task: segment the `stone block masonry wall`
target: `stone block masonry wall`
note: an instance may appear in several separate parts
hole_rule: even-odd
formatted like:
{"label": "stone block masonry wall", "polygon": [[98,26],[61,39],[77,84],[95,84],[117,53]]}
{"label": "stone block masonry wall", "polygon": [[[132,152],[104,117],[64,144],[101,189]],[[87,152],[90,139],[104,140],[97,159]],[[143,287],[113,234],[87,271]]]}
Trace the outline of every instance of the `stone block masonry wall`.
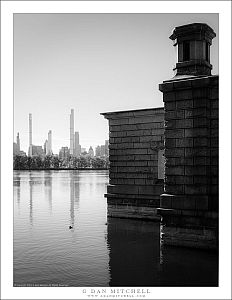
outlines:
{"label": "stone block masonry wall", "polygon": [[216,248],[217,241],[218,219],[218,76],[209,76],[205,77],[195,77],[179,80],[167,81],[160,85],[160,89],[163,93],[165,112],[165,170],[164,193],[161,197],[160,210],[165,226],[164,242],[168,244],[175,244],[188,245],[200,247]]}
{"label": "stone block masonry wall", "polygon": [[108,215],[114,217],[140,218],[151,219],[158,219],[155,208],[159,207],[159,197],[163,190],[163,180],[158,167],[158,161],[161,157],[159,151],[163,151],[164,119],[164,111],[162,107],[156,109],[148,109],[107,113],[103,114],[105,118],[109,120],[109,157],[110,161],[109,184],[107,191]]}
{"label": "stone block masonry wall", "polygon": [[210,192],[209,190],[211,209],[218,211],[219,209],[219,177],[219,102],[218,77],[216,77],[214,84],[210,90],[209,98],[210,100]]}

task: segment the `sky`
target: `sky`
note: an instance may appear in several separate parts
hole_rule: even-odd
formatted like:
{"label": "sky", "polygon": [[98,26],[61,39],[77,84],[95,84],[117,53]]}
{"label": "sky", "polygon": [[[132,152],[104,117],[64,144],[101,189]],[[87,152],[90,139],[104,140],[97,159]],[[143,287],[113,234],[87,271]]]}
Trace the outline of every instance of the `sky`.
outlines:
{"label": "sky", "polygon": [[173,67],[175,63],[175,50],[169,37],[176,26],[197,22],[206,23],[213,28],[217,36],[213,40],[211,48],[211,63],[213,67],[212,74],[218,74],[218,14],[90,14],[68,14],[14,14],[14,141],[18,131],[20,135],[21,150],[28,152],[29,136],[28,115],[32,113],[32,128],[33,136],[32,140],[34,145],[43,145],[48,136],[48,131],[52,129],[52,151],[57,154],[62,146],[69,146],[69,118],[72,107],[74,109],[75,123],[75,131],[79,131],[81,145],[88,150],[90,146],[94,147],[104,144],[108,137],[108,122],[100,113],[112,111],[128,110],[159,107],[163,106],[162,95],[158,88],[159,84],[173,76]]}

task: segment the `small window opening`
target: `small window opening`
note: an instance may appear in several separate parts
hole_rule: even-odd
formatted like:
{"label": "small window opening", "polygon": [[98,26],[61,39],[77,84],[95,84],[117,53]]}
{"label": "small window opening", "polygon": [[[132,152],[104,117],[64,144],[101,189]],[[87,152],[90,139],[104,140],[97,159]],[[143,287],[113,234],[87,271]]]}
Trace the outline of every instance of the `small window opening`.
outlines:
{"label": "small window opening", "polygon": [[183,61],[189,61],[190,59],[190,42],[184,42],[183,45]]}
{"label": "small window opening", "polygon": [[210,52],[210,48],[209,45],[206,41],[205,46],[205,58],[207,62],[209,62],[210,54],[209,50]]}

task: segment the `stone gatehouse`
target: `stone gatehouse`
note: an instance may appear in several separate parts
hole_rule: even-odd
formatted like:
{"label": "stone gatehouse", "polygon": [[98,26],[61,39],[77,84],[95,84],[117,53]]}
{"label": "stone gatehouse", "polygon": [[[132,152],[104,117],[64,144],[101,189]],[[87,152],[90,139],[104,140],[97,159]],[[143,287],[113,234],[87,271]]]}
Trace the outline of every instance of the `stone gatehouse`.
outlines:
{"label": "stone gatehouse", "polygon": [[108,216],[113,217],[141,218],[146,219],[161,220],[161,240],[163,244],[178,245],[201,248],[218,249],[218,208],[219,204],[218,163],[219,148],[218,143],[218,118],[219,102],[218,93],[219,81],[218,76],[211,76],[210,49],[215,33],[207,24],[193,23],[175,28],[170,38],[177,49],[177,60],[174,70],[174,77],[160,84],[159,89],[163,94],[164,108],[159,108],[103,113],[104,117],[109,120],[109,136],[110,182],[107,190]]}

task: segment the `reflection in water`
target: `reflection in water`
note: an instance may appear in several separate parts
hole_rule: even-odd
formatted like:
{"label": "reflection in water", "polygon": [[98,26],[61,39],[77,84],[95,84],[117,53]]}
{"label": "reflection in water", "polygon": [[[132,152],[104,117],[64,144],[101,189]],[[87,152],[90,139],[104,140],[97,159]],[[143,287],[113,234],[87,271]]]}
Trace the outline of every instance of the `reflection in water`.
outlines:
{"label": "reflection in water", "polygon": [[166,246],[162,247],[163,261],[162,267],[159,276],[160,286],[174,286],[205,287],[218,286],[218,255],[214,252],[207,251],[188,248],[171,247]]}
{"label": "reflection in water", "polygon": [[157,274],[159,263],[159,228],[155,222],[146,222],[135,220],[118,219],[114,218],[108,218],[108,243],[110,251],[110,260],[109,265],[111,276],[109,286],[153,286],[157,284]]}
{"label": "reflection in water", "polygon": [[75,171],[70,171],[70,224],[73,228],[75,222],[75,218],[74,205],[75,203],[75,209],[78,213],[79,202],[80,198],[79,179],[79,176],[75,176]]}
{"label": "reflection in water", "polygon": [[[14,285],[45,284],[59,284],[67,286],[103,286],[108,285],[109,279],[108,261],[109,259],[107,245],[105,238],[106,226],[106,203],[104,196],[108,179],[108,171],[30,171],[20,172],[21,179],[20,198],[22,209],[19,216],[18,206],[14,204]],[[16,190],[14,188],[14,200],[17,205]],[[69,230],[68,225],[73,225],[74,230]],[[17,176],[14,176],[14,186],[17,182]],[[28,220],[28,211],[30,211],[30,217]]]}
{"label": "reflection in water", "polygon": [[[107,205],[104,195],[108,181],[108,171],[16,171],[14,175],[14,285],[24,284],[59,284],[69,286],[157,286],[217,286],[218,275],[217,254],[191,249],[160,247],[160,224],[146,221],[110,218],[106,217]],[[69,230],[68,225],[73,225],[73,230]]]}
{"label": "reflection in water", "polygon": [[17,203],[19,207],[20,205],[20,176],[19,179],[19,187],[17,189]]}
{"label": "reflection in water", "polygon": [[29,191],[30,195],[29,202],[29,207],[30,211],[29,215],[30,221],[30,225],[33,226],[33,179],[31,171],[29,174]]}
{"label": "reflection in water", "polygon": [[21,191],[20,186],[20,179],[21,181],[20,172],[18,171],[16,171],[14,175],[14,187],[16,190],[17,200],[17,204],[19,208],[20,206],[20,189]]}
{"label": "reflection in water", "polygon": [[79,181],[76,180],[74,183],[74,191],[75,199],[74,197],[75,205],[78,209],[79,205],[80,195],[80,188]]}
{"label": "reflection in water", "polygon": [[163,226],[164,225],[160,224],[160,269],[161,269],[163,262]]}
{"label": "reflection in water", "polygon": [[110,250],[109,257],[110,255],[109,268],[111,273],[110,286],[218,286],[218,267],[217,263],[218,259],[216,254],[200,250],[175,247],[160,246],[159,240],[160,236],[159,223],[146,222],[135,220],[131,220],[108,218],[108,245]]}
{"label": "reflection in water", "polygon": [[44,171],[44,179],[45,193],[48,200],[49,208],[50,213],[52,213],[52,172],[48,170],[49,171]]}
{"label": "reflection in water", "polygon": [[75,215],[74,212],[74,191],[75,189],[73,177],[71,175],[70,186],[70,224],[73,228],[74,224]]}

